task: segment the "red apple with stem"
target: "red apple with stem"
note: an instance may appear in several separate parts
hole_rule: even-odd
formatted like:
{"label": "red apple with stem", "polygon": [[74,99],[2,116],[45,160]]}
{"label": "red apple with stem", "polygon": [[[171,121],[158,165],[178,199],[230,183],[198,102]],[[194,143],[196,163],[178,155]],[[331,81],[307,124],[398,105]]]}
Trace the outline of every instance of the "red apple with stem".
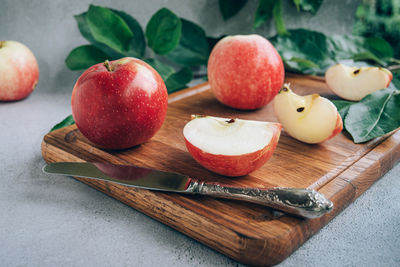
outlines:
{"label": "red apple with stem", "polygon": [[135,58],[124,58],[114,61],[96,64],[85,71],[78,79],[73,89],[71,101],[73,116],[77,126],[84,136],[99,147],[110,149],[123,149],[135,146],[143,143],[150,139],[160,128],[164,121],[168,104],[168,94],[164,83],[160,75],[149,65],[143,61]]}
{"label": "red apple with stem", "polygon": [[184,126],[183,133],[187,149],[194,159],[202,166],[216,173],[227,176],[241,176],[249,174],[264,165],[271,157],[277,145],[280,136],[281,126],[279,123],[234,119],[223,118],[207,116],[194,116],[192,120]]}
{"label": "red apple with stem", "polygon": [[27,97],[32,92],[36,86],[39,78],[39,68],[35,57],[29,48],[20,42],[12,41],[0,41],[0,101],[13,101],[20,100]]}
{"label": "red apple with stem", "polygon": [[270,102],[279,91],[283,84],[284,80],[284,67],[280,56],[271,43],[266,39],[258,35],[244,35],[228,36],[219,41],[212,50],[208,62],[208,77],[213,93],[220,102],[230,107],[238,109],[251,110],[261,108]]}

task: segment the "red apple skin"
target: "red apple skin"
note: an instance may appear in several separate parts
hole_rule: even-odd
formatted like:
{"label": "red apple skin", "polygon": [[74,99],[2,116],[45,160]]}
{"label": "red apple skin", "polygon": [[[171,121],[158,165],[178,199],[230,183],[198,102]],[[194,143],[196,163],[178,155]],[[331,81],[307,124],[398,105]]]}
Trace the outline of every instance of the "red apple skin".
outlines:
{"label": "red apple skin", "polygon": [[30,49],[21,43],[14,41],[0,41],[0,101],[17,101],[26,98],[33,91],[37,84],[39,77],[39,70],[37,61]]}
{"label": "red apple skin", "polygon": [[386,88],[389,87],[390,84],[393,78],[393,75],[391,71],[389,75],[388,73],[389,77],[389,79],[387,85],[386,83]]}
{"label": "red apple skin", "polygon": [[323,142],[332,138],[339,134],[341,131],[342,133],[343,127],[343,122],[341,117],[339,113],[337,113],[337,117],[336,124],[335,128],[331,135],[326,139],[323,141],[321,142]]}
{"label": "red apple skin", "polygon": [[208,63],[208,79],[215,97],[222,103],[233,108],[247,110],[253,110],[263,107],[271,101],[279,91],[283,84],[284,80],[284,68],[282,60],[280,56],[276,50],[268,40],[258,35],[243,35],[229,36],[224,38],[217,43],[211,52]]}
{"label": "red apple skin", "polygon": [[273,135],[269,144],[264,148],[254,152],[241,155],[228,155],[212,154],[201,150],[193,145],[185,138],[185,143],[188,150],[192,157],[201,165],[205,168],[213,172],[226,176],[234,177],[246,175],[256,170],[265,164],[271,157],[276,148],[280,135],[282,127],[280,123],[274,123],[272,126]]}
{"label": "red apple skin", "polygon": [[150,65],[136,58],[124,58],[109,62],[112,71],[107,70],[105,63],[96,64],[85,71],[78,79],[73,90],[71,99],[72,113],[77,126],[84,136],[97,146],[108,149],[123,149],[132,147],[143,143],[150,139],[160,128],[164,121],[168,104],[168,94],[164,83],[161,77]]}

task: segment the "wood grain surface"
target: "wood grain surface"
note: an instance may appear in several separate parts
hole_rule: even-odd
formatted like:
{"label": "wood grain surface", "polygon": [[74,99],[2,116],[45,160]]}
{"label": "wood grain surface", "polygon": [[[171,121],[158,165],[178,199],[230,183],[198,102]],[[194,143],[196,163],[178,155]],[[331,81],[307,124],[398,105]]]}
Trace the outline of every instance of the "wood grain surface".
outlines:
{"label": "wood grain surface", "polygon": [[[397,131],[364,144],[355,144],[343,134],[318,145],[308,145],[292,139],[283,131],[275,153],[263,167],[247,176],[235,178],[229,178],[214,174],[202,167],[192,159],[185,146],[182,133],[183,126],[190,120],[190,114],[198,114],[267,121],[276,121],[271,105],[255,111],[240,111],[223,106],[213,96],[208,83],[191,88],[170,95],[167,117],[160,131],[147,143],[127,150],[113,151],[97,148],[86,139],[74,125],[57,130],[46,135],[42,143],[42,155],[46,162],[75,161],[91,161],[130,164],[186,174],[198,179],[240,186],[265,188],[278,186],[287,187],[313,188],[321,192],[334,203],[334,211],[317,219],[307,220],[279,214],[266,207],[232,200],[213,199],[208,197],[180,195],[173,193],[164,193],[132,188],[108,182],[77,178],[81,181],[113,197],[242,263],[264,266],[277,264],[286,258],[297,248],[332,219],[393,166],[400,159],[400,132]],[[334,97],[321,78],[291,75],[286,78],[296,93],[303,94],[319,93],[327,97]]]}

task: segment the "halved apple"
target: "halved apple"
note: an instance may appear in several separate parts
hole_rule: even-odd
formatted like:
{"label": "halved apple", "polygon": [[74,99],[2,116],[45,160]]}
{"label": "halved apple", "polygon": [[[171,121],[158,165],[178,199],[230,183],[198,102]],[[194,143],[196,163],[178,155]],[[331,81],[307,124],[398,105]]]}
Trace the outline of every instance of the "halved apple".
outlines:
{"label": "halved apple", "polygon": [[274,100],[274,109],[277,117],[284,129],[289,135],[298,140],[307,143],[314,144],[322,142],[335,136],[342,131],[343,127],[342,120],[335,105],[327,99],[317,94],[302,96],[295,94],[290,88],[288,84],[285,84]]}
{"label": "halved apple", "polygon": [[354,101],[358,101],[367,95],[381,89],[387,88],[392,80],[392,74],[388,69],[377,67],[350,67],[342,64],[338,64],[329,68],[325,74],[325,79],[328,86],[335,94],[344,99]]}
{"label": "halved apple", "polygon": [[227,176],[241,176],[246,175],[264,165],[272,155],[277,145],[280,136],[281,128],[281,124],[277,123],[224,118],[205,116],[192,115],[192,120],[187,123],[183,130],[183,134],[188,151],[197,162],[204,167],[216,173]]}

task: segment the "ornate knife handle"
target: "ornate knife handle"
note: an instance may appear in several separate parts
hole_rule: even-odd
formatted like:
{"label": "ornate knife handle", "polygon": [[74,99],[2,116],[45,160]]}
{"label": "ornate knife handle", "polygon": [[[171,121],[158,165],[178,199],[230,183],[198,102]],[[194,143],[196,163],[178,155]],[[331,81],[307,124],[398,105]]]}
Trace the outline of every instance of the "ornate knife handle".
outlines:
{"label": "ornate knife handle", "polygon": [[223,186],[223,185],[200,182],[195,180],[191,180],[187,188],[186,192],[191,193],[212,196],[218,198],[235,199],[255,203],[266,206],[294,215],[306,218],[317,218],[332,210],[334,204],[322,194],[312,189],[292,188],[275,188],[269,189],[247,188],[239,188]]}

